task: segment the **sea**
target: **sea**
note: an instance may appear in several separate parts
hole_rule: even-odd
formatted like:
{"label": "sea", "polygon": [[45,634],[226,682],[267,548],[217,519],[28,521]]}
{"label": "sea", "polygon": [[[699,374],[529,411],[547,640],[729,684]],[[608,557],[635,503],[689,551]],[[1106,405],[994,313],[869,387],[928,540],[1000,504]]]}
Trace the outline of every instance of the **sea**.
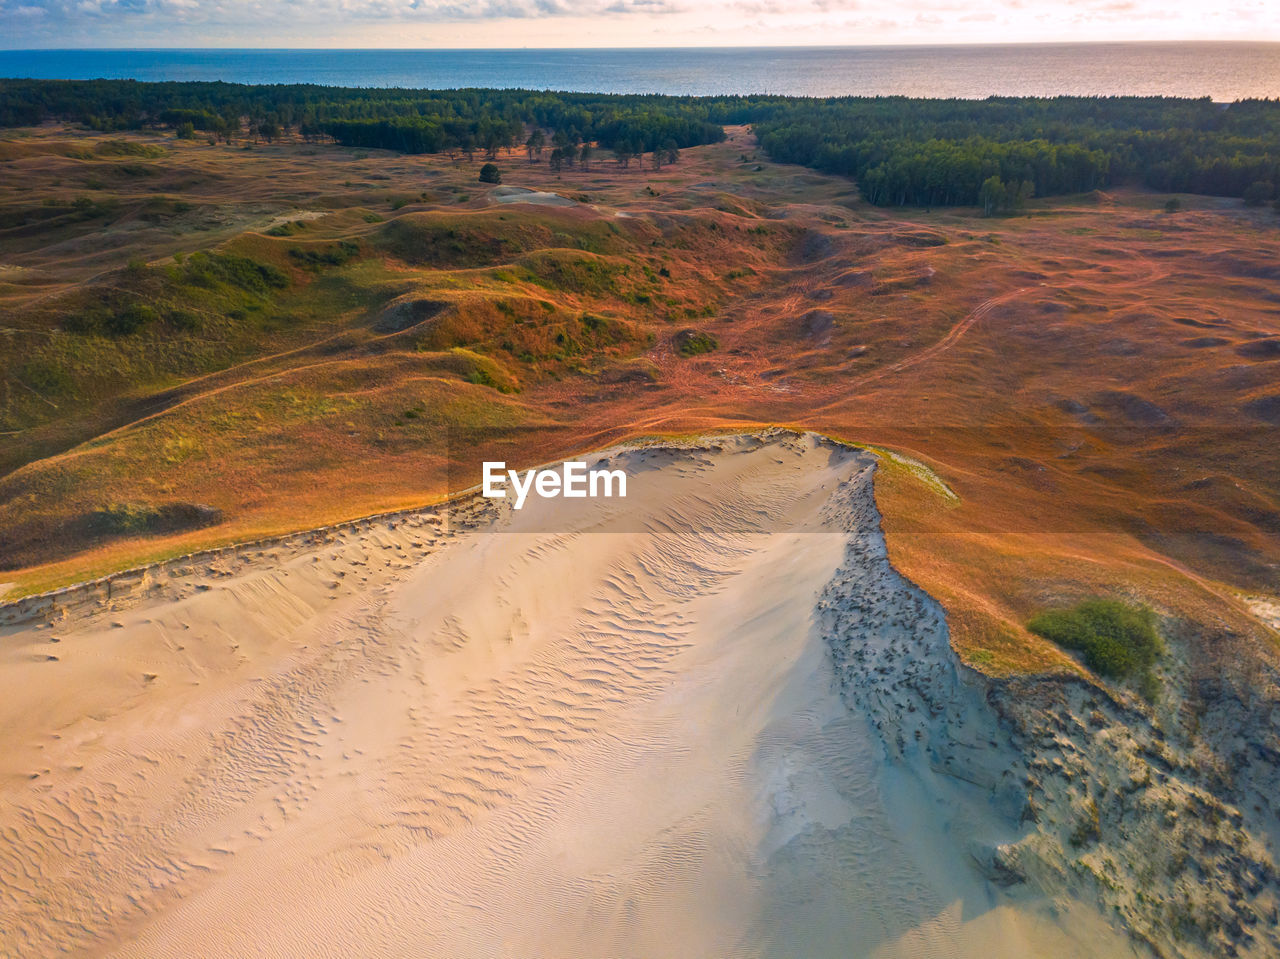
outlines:
{"label": "sea", "polygon": [[279,84],[307,83],[356,87],[439,89],[474,87],[686,95],[765,93],[812,97],[894,95],[929,97],[1160,95],[1209,98],[1223,102],[1249,98],[1280,98],[1280,43],[1216,42],[1128,43],[746,48],[425,50],[194,49],[102,50],[0,50],[0,77],[91,79],[192,80]]}

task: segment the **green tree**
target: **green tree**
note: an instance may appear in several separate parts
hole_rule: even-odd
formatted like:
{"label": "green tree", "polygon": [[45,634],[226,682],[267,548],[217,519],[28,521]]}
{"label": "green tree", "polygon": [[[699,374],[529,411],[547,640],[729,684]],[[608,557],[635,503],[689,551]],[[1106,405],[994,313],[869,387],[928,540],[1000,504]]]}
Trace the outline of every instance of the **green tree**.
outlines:
{"label": "green tree", "polygon": [[1275,189],[1272,183],[1265,181],[1254,181],[1243,191],[1243,199],[1246,206],[1251,207],[1261,207],[1273,198]]}
{"label": "green tree", "polygon": [[540,128],[534,130],[527,139],[525,145],[528,158],[530,163],[533,163],[535,156],[540,157],[543,148],[545,144],[545,134]]}
{"label": "green tree", "polygon": [[497,165],[491,162],[487,162],[481,168],[479,174],[479,181],[483,183],[493,184],[497,184],[501,183],[501,174]]}
{"label": "green tree", "polygon": [[979,205],[983,208],[983,216],[990,216],[999,211],[1006,205],[1007,192],[1004,182],[997,176],[991,176],[983,182],[979,191]]}

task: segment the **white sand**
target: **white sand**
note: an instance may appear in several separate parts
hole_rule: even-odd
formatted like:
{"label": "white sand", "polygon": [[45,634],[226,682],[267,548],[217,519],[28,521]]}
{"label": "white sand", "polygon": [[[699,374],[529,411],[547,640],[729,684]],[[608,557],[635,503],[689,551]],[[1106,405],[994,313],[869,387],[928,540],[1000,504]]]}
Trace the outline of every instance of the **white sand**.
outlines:
{"label": "white sand", "polygon": [[499,186],[490,191],[490,195],[496,202],[504,204],[519,203],[526,203],[547,206],[583,206],[580,202],[553,192],[539,191],[513,186]]}
{"label": "white sand", "polygon": [[274,215],[263,229],[269,229],[292,222],[307,222],[316,220],[329,215],[331,211],[313,210],[295,210],[288,212]]}
{"label": "white sand", "polygon": [[1252,613],[1262,622],[1275,631],[1280,632],[1280,598],[1261,596],[1245,596],[1244,601]]}
{"label": "white sand", "polygon": [[[340,533],[321,546],[275,549],[237,569],[195,563],[171,583],[171,596],[0,632],[0,954],[142,956],[924,956],[1131,955],[1128,945],[1086,909],[1013,898],[975,870],[970,847],[1003,827],[984,789],[936,785],[906,761],[889,761],[873,716],[842,701],[816,605],[857,537],[880,543],[870,488],[871,457],[804,437],[722,439],[703,449],[642,449],[612,454],[631,476],[627,500],[540,500],[464,530],[438,530],[430,519]],[[881,553],[874,575],[849,581],[871,605],[892,574]]]}

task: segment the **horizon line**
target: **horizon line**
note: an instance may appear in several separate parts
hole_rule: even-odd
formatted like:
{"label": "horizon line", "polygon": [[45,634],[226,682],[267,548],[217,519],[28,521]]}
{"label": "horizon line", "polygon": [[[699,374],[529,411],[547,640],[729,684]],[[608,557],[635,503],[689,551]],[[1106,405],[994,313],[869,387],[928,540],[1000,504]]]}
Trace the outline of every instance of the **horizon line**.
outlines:
{"label": "horizon line", "polygon": [[638,50],[827,50],[889,48],[905,49],[920,48],[989,48],[1043,46],[1147,46],[1228,44],[1246,46],[1280,46],[1280,39],[1202,38],[1162,38],[1130,40],[1028,40],[983,42],[873,42],[852,44],[683,44],[608,46],[410,46],[343,47],[337,46],[112,46],[36,47],[0,47],[0,53],[155,52],[195,52],[216,51],[255,52],[417,52],[482,51],[505,52],[534,51],[583,52],[593,51],[608,52]]}

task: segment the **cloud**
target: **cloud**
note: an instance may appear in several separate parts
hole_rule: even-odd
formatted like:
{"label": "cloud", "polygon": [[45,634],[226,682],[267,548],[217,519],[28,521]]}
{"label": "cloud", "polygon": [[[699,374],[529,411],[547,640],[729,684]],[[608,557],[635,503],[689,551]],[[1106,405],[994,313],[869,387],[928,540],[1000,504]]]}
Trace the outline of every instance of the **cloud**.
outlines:
{"label": "cloud", "polygon": [[613,14],[631,14],[635,13],[656,14],[673,14],[686,12],[686,8],[682,5],[663,0],[617,0],[604,7],[602,12]]}
{"label": "cloud", "polygon": [[120,19],[144,17],[160,19],[177,15],[186,18],[253,21],[286,19],[302,15],[317,18],[333,16],[431,22],[461,22],[481,20],[514,20],[547,18],[669,14],[684,11],[684,6],[671,0],[474,0],[306,0],[267,5],[251,0],[33,0],[20,7],[0,2],[0,15],[42,15],[69,21],[85,17]]}
{"label": "cloud", "polygon": [[728,5],[732,9],[746,15],[752,15],[796,18],[811,20],[817,15],[824,15],[857,12],[864,4],[859,0],[737,0]]}
{"label": "cloud", "polygon": [[1008,26],[1004,40],[1117,39],[1184,36],[1205,39],[1208,24],[1220,37],[1276,38],[1278,23],[1259,33],[1257,23],[1273,20],[1271,0],[1231,0],[1209,12],[1205,0],[991,0],[983,6],[968,0],[906,0],[890,5],[864,0],[0,0],[0,47],[137,46],[352,46],[439,47],[672,46],[714,43],[753,44],[927,43],[985,40],[980,24],[993,18]]}

